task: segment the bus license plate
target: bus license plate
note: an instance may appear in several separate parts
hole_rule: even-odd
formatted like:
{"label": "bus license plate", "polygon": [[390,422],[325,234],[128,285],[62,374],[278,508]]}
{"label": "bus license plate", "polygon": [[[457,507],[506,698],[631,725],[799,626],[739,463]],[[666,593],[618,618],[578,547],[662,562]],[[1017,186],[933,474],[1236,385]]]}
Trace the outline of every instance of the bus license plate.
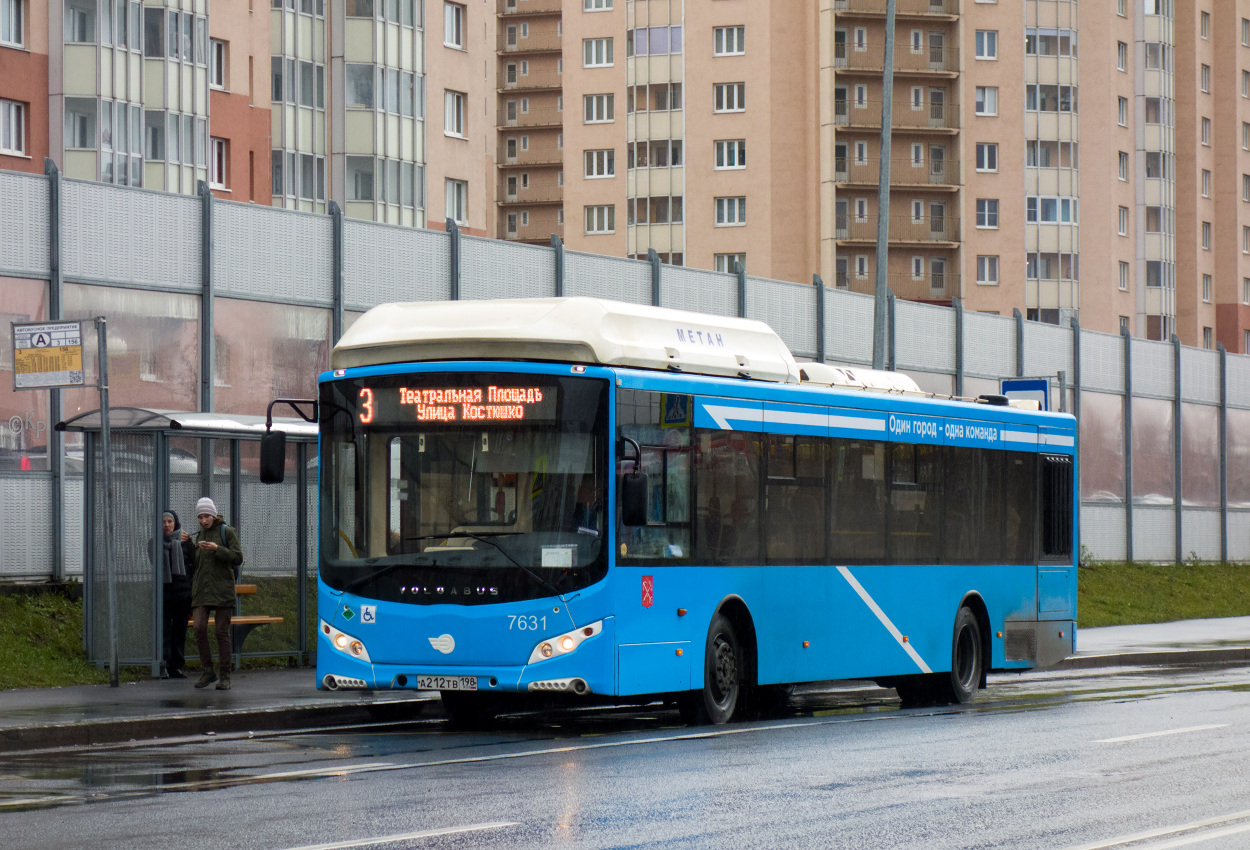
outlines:
{"label": "bus license plate", "polygon": [[417,688],[423,690],[441,690],[476,691],[478,687],[477,677],[471,676],[456,676],[418,675],[417,680]]}

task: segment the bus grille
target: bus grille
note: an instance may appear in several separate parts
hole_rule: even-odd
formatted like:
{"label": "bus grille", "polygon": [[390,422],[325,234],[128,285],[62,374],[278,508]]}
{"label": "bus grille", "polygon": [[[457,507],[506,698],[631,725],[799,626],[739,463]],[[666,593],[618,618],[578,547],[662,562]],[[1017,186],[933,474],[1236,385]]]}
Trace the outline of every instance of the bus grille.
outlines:
{"label": "bus grille", "polygon": [[1014,628],[1010,625],[1006,626],[1004,632],[1005,638],[1004,649],[1006,661],[1026,661],[1035,662],[1037,658],[1037,640],[1035,627],[1031,624],[1025,624]]}

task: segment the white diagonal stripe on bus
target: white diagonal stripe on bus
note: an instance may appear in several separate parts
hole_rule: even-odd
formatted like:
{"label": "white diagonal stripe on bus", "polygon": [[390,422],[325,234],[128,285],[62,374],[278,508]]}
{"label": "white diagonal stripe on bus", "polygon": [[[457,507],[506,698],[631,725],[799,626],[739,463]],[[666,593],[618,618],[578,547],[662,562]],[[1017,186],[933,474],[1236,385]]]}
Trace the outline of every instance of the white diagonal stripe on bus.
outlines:
{"label": "white diagonal stripe on bus", "polygon": [[1037,435],[1030,432],[1016,432],[1004,430],[1002,434],[1004,442],[1013,442],[1033,444],[1037,444],[1038,440]]}
{"label": "white diagonal stripe on bus", "polygon": [[838,566],[838,570],[878,619],[887,629],[899,645],[913,660],[920,668],[922,672],[927,674],[932,672],[931,668],[927,665],[910,643],[903,640],[903,636],[882,609],[855,578],[846,567]]}
{"label": "white diagonal stripe on bus", "polygon": [[710,405],[706,404],[702,408],[721,430],[733,430],[729,420],[747,421],[757,423],[762,422],[761,411],[756,408]]}

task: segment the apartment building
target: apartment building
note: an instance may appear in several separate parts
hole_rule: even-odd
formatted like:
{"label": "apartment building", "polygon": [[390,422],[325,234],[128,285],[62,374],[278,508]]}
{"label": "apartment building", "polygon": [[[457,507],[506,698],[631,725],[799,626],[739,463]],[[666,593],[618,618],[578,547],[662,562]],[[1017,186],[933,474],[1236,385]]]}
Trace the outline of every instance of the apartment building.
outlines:
{"label": "apartment building", "polygon": [[188,193],[203,179],[219,197],[324,213],[334,200],[350,218],[439,229],[449,217],[468,232],[543,245],[555,234],[572,250],[644,258],[654,251],[666,263],[794,280],[819,272],[826,284],[870,293],[880,260],[896,296],[1059,323],[1078,317],[1087,328],[1250,352],[1250,0],[1018,0],[896,0],[887,256],[876,257],[878,181],[881,166],[886,0],[818,0],[814,4],[708,0],[271,0],[268,9],[198,0],[0,0],[0,167],[38,172],[49,155],[69,177]]}

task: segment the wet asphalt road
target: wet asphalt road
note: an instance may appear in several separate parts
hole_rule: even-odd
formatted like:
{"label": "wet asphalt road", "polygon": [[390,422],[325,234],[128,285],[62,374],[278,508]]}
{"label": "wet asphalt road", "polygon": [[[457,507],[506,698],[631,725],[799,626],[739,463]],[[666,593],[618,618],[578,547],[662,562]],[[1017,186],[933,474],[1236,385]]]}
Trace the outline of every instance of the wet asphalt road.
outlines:
{"label": "wet asphalt road", "polygon": [[873,689],[801,692],[778,719],[721,727],[683,728],[674,710],[601,710],[509,718],[496,733],[457,733],[438,719],[360,729],[198,739],[0,756],[0,848],[288,848],[320,846],[405,848],[682,847],[1248,847],[1250,838],[1250,668],[996,675],[971,707],[899,710],[888,692]]}

